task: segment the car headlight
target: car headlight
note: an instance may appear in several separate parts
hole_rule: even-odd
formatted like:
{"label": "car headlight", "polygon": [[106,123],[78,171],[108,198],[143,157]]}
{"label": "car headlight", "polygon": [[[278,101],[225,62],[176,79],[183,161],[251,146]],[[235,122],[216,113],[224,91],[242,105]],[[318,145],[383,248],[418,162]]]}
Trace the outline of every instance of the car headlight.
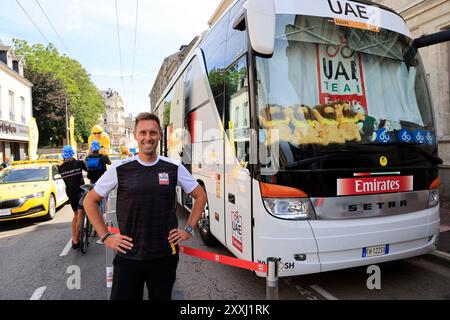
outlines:
{"label": "car headlight", "polygon": [[432,189],[434,190],[430,190],[428,201],[428,206],[429,208],[437,206],[439,203],[439,189]]}
{"label": "car headlight", "polygon": [[315,213],[311,203],[309,199],[305,198],[264,198],[264,202],[265,206],[270,213],[276,217],[284,219],[300,220],[315,219]]}
{"label": "car headlight", "polygon": [[43,190],[42,192],[40,192],[33,194],[20,198],[21,203],[23,203],[30,199],[36,198],[40,198],[44,197],[45,193]]}

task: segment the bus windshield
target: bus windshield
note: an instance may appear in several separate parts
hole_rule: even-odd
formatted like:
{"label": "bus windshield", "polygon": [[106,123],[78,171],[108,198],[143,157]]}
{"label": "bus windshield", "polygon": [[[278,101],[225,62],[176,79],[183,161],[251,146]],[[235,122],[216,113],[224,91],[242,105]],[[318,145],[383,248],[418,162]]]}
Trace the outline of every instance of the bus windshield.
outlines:
{"label": "bus windshield", "polygon": [[435,128],[430,97],[423,66],[419,56],[412,46],[412,40],[405,36],[388,30],[378,28],[367,30],[336,25],[333,19],[294,15],[277,15],[275,49],[272,58],[256,57],[258,92],[258,113],[260,137],[267,145],[280,142],[285,168],[306,158],[317,157],[318,153],[339,150],[340,146],[357,150],[368,145],[403,144],[413,145],[432,153],[436,150]]}

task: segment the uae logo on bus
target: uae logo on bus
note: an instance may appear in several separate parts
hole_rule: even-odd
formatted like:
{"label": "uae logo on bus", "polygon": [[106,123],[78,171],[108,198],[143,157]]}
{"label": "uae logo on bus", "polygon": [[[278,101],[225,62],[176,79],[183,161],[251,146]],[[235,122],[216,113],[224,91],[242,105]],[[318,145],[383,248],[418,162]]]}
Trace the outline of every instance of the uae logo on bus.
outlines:
{"label": "uae logo on bus", "polygon": [[378,194],[402,192],[408,192],[413,190],[413,176],[390,176],[386,177],[367,177],[343,179],[337,179],[337,195],[340,196],[361,195],[370,194]]}
{"label": "uae logo on bus", "polygon": [[317,62],[319,85],[320,104],[328,104],[337,101],[349,101],[354,108],[363,108],[367,113],[367,103],[364,80],[362,60],[360,54],[350,47],[346,38],[341,37],[340,44],[317,45]]}
{"label": "uae logo on bus", "polygon": [[238,214],[240,213],[238,212],[232,212],[232,245],[242,253],[243,252],[242,235],[242,216]]}

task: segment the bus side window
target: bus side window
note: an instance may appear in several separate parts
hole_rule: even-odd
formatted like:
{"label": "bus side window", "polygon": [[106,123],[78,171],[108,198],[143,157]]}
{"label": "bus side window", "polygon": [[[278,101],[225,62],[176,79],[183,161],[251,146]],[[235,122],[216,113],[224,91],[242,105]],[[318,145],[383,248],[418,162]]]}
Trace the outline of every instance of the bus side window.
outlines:
{"label": "bus side window", "polygon": [[245,11],[242,7],[242,2],[235,5],[230,11],[230,21],[228,27],[227,49],[226,52],[225,65],[228,66],[236,60],[240,56],[248,50],[248,39],[246,30],[241,31],[233,28],[234,23],[239,17],[243,15]]}
{"label": "bus side window", "polygon": [[211,90],[216,104],[218,113],[223,122],[224,100],[224,88],[225,61],[227,38],[227,30],[229,22],[229,13],[226,13],[215,25],[206,38],[201,46],[205,58]]}
{"label": "bus side window", "polygon": [[160,154],[164,156],[168,156],[168,141],[169,137],[167,135],[168,131],[167,128],[170,124],[170,120],[171,106],[173,98],[173,91],[171,90],[167,95],[164,100],[160,105],[158,109],[158,115],[161,122],[162,127],[163,131],[163,135],[162,140],[160,144],[161,151]]}
{"label": "bus side window", "polygon": [[247,56],[245,55],[227,70],[225,79],[226,83],[225,88],[225,127],[230,141],[234,146],[235,155],[243,168],[248,168],[250,157],[250,129],[249,131],[250,119],[248,81],[247,60]]}

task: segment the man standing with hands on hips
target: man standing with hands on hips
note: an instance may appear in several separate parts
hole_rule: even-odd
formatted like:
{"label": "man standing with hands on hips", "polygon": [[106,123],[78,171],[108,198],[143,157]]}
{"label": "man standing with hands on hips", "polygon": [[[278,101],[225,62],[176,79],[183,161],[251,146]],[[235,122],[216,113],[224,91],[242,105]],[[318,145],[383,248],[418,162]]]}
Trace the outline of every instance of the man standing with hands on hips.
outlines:
{"label": "man standing with hands on hips", "polygon": [[[106,246],[118,252],[113,263],[114,267],[113,286],[111,296],[111,300],[143,300],[144,283],[147,285],[150,300],[170,300],[176,276],[176,271],[179,258],[178,244],[191,238],[206,203],[206,195],[202,187],[180,162],[157,155],[156,151],[162,136],[162,131],[158,117],[149,113],[141,113],[136,119],[134,136],[139,146],[139,155],[115,163],[100,179],[93,190],[88,194],[84,202],[86,212],[95,229]],[[99,209],[99,203],[117,186],[117,218],[121,235],[113,235],[109,233]],[[182,187],[186,194],[190,194],[195,200],[194,206],[185,227],[179,230],[176,212],[176,189],[177,185]]]}

